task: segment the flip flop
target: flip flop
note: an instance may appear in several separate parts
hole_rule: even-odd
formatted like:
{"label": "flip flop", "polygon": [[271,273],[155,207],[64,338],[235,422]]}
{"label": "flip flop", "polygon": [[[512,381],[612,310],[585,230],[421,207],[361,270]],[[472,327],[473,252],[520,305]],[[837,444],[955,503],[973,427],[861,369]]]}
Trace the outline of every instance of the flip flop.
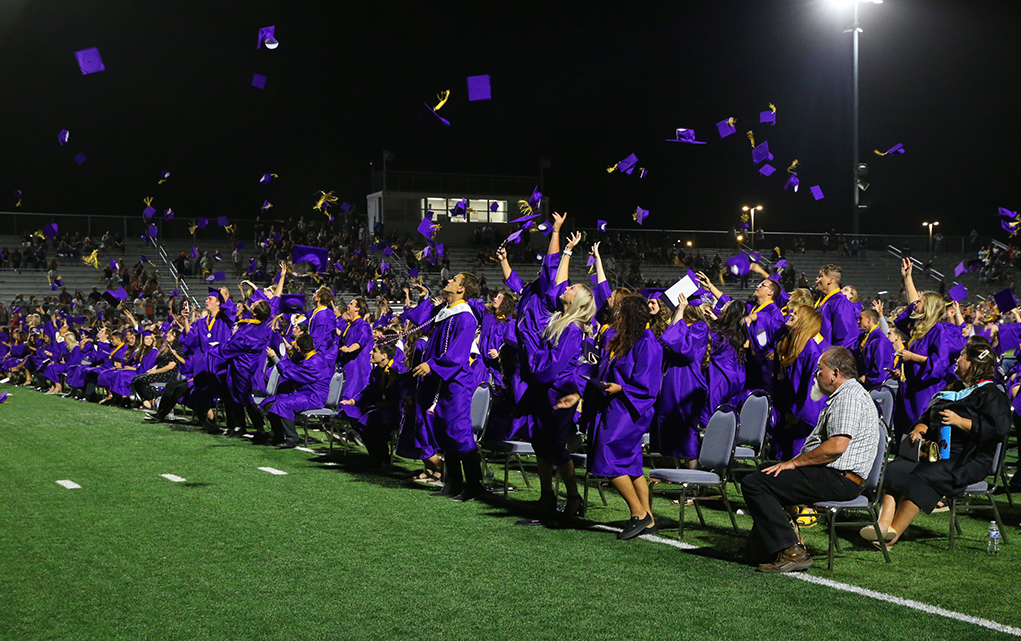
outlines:
{"label": "flip flop", "polygon": [[[874,528],[870,526],[866,526],[860,530],[860,534],[865,540],[873,542],[879,542]],[[887,531],[883,533],[883,537],[886,542],[889,542],[896,538],[898,534],[896,530],[891,527]]]}

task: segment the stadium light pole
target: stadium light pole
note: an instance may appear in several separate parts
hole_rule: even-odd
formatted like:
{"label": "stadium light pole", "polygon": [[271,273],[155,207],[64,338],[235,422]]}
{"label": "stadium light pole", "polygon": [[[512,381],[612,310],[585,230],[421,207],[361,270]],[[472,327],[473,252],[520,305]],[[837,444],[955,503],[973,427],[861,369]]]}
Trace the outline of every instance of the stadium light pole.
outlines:
{"label": "stadium light pole", "polygon": [[750,220],[749,243],[754,249],[755,231],[755,212],[763,209],[763,206],[759,205],[755,207],[745,206],[742,207],[742,211],[750,213]]}
{"label": "stadium light pole", "polygon": [[939,225],[939,221],[935,221],[931,223],[923,222],[923,228],[927,227],[929,234],[929,254],[932,255],[932,245],[933,231],[933,227]]}
{"label": "stadium light pole", "polygon": [[[852,26],[843,33],[852,33],[853,45],[853,171],[852,177],[853,181],[854,204],[852,223],[852,233],[856,235],[860,233],[860,177],[859,173],[861,169],[859,158],[859,34],[863,31],[859,25],[859,7],[861,3],[882,4],[884,0],[851,0],[854,9],[853,14],[854,20]],[[838,1],[835,3],[839,6],[846,6],[847,3]]]}

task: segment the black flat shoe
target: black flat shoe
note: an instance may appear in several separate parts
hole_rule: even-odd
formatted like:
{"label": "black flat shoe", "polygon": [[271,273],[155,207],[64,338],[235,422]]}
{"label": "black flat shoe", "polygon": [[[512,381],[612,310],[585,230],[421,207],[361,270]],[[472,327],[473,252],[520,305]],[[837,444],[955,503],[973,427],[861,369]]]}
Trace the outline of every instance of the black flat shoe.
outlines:
{"label": "black flat shoe", "polygon": [[468,486],[458,494],[452,497],[452,501],[463,502],[470,502],[487,495],[485,488],[480,485],[478,486]]}
{"label": "black flat shoe", "polygon": [[241,438],[247,433],[246,430],[237,428],[227,432],[224,436],[227,438]]}
{"label": "black flat shoe", "polygon": [[636,537],[643,533],[646,528],[653,523],[652,514],[646,514],[644,518],[632,517],[626,527],[616,536],[620,540],[628,540]]}
{"label": "black flat shoe", "polygon": [[455,485],[448,483],[443,486],[440,490],[430,493],[429,496],[434,497],[454,497],[459,495],[465,489],[463,485]]}

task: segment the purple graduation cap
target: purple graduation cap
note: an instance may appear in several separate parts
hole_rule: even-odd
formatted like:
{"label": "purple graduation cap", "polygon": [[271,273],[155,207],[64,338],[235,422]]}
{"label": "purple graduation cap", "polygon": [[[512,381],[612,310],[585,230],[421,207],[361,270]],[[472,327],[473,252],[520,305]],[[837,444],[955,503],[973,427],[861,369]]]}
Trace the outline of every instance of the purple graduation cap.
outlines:
{"label": "purple graduation cap", "polygon": [[383,254],[385,256],[391,256],[393,253],[393,248],[389,246],[388,246],[384,249]]}
{"label": "purple graduation cap", "polygon": [[753,149],[752,156],[753,154],[753,162],[757,165],[764,161],[772,161],[775,157],[769,152],[768,141],[764,141]]}
{"label": "purple graduation cap", "polygon": [[215,249],[213,257],[214,261],[218,262],[222,262],[223,258],[219,251]]}
{"label": "purple graduation cap", "polygon": [[112,306],[116,306],[118,305],[127,299],[127,293],[121,286],[116,290],[107,290],[102,295],[105,300]]}
{"label": "purple graduation cap", "polygon": [[953,301],[960,302],[967,298],[968,293],[964,285],[960,283],[956,283],[948,292],[949,296]]}
{"label": "purple graduation cap", "polygon": [[170,171],[165,170],[161,172],[160,173],[160,179],[158,180],[158,184],[160,184],[164,182],[169,179],[170,175]]}
{"label": "purple graduation cap", "polygon": [[601,232],[606,232],[607,230],[608,222],[600,219],[601,220],[597,220],[597,230]]}
{"label": "purple graduation cap", "polygon": [[304,313],[305,309],[305,294],[282,294],[280,297],[280,311],[287,313]]}
{"label": "purple graduation cap", "polygon": [[275,38],[275,26],[269,26],[259,29],[257,49],[261,48],[265,42],[267,49],[273,50],[278,46],[278,42]]}
{"label": "purple graduation cap", "polygon": [[144,254],[140,254],[139,257],[141,263],[144,264],[150,263],[149,262],[147,258]]}
{"label": "purple graduation cap", "polygon": [[240,250],[242,249],[246,246],[245,242],[241,241],[240,241],[235,245],[236,249]]}
{"label": "purple graduation cap", "polygon": [[262,184],[269,184],[273,178],[277,177],[277,174],[268,173],[263,175],[258,181]]}
{"label": "purple graduation cap", "polygon": [[74,52],[79,65],[82,75],[87,75],[93,73],[100,72],[105,70],[98,48],[93,47]]}
{"label": "purple graduation cap", "polygon": [[226,279],[224,271],[216,271],[208,277],[206,278],[206,282],[223,281]]}
{"label": "purple graduation cap", "polygon": [[819,185],[811,186],[810,190],[815,200],[820,200],[825,198],[823,191]]}
{"label": "purple graduation cap", "polygon": [[760,112],[760,124],[765,124],[776,125],[776,115],[774,111],[770,110]]}
{"label": "purple graduation cap", "polygon": [[491,212],[497,212],[499,208],[499,203],[495,201],[491,203],[489,208]]}
{"label": "purple graduation cap", "polygon": [[879,152],[878,150],[874,150],[877,155],[884,156],[892,153],[903,154],[906,152],[901,142],[888,149],[886,152]]}
{"label": "purple graduation cap", "polygon": [[520,243],[523,230],[519,229],[511,233],[506,239],[505,243],[513,243],[517,244]]}
{"label": "purple graduation cap", "polygon": [[773,266],[774,270],[777,272],[782,269],[788,268],[788,261],[785,259],[779,259]]}
{"label": "purple graduation cap", "polygon": [[253,86],[260,89],[264,89],[266,82],[267,77],[259,74],[253,74],[252,85]]}
{"label": "purple graduation cap", "polygon": [[68,141],[69,137],[69,131],[63,128],[58,134],[58,141],[61,147]]}
{"label": "purple graduation cap", "polygon": [[776,170],[776,168],[766,162],[759,170],[759,173],[763,175],[768,177],[772,175]]}
{"label": "purple graduation cap", "polygon": [[687,128],[677,128],[675,134],[675,139],[667,139],[668,142],[676,142],[694,144],[707,144],[703,141],[697,141],[694,130]]}
{"label": "purple graduation cap", "polygon": [[157,210],[150,205],[147,205],[143,211],[143,216],[147,219],[149,219],[157,213]]}
{"label": "purple graduation cap", "polygon": [[194,245],[191,249],[191,255],[193,259],[198,259],[199,255],[199,253],[197,249]]}
{"label": "purple graduation cap", "polygon": [[1003,207],[998,207],[998,215],[1005,218],[1013,219],[1017,219],[1017,212],[1009,210]]}
{"label": "purple graduation cap", "polygon": [[451,217],[462,217],[466,215],[467,205],[467,199],[462,199],[455,204],[454,207],[449,210]]}
{"label": "purple graduation cap", "polygon": [[197,218],[196,223],[197,227],[201,229],[205,229],[208,224],[208,219],[202,218]]}
{"label": "purple graduation cap", "polygon": [[747,254],[742,252],[727,259],[726,265],[729,272],[736,277],[740,277],[746,275],[750,270],[751,260]]}
{"label": "purple graduation cap", "polygon": [[595,259],[594,255],[589,254],[586,264],[587,267],[591,267],[595,265]]}
{"label": "purple graduation cap", "polygon": [[419,277],[420,271],[420,270],[416,268],[413,268],[409,269],[409,278],[414,279]]}
{"label": "purple graduation cap", "polygon": [[1002,314],[1006,314],[1019,305],[1011,289],[1007,288],[994,294],[993,297],[995,303],[998,309]]}
{"label": "purple graduation cap", "polygon": [[337,261],[334,265],[335,270],[338,272],[342,272],[344,271],[344,267],[342,263]]}
{"label": "purple graduation cap", "polygon": [[531,230],[535,225],[535,221],[533,220],[529,220],[522,225],[520,229],[524,231],[525,230]]}
{"label": "purple graduation cap", "polygon": [[551,235],[553,229],[552,224],[547,221],[544,221],[537,226],[537,228],[543,235],[547,237]]}
{"label": "purple graduation cap", "polygon": [[436,252],[437,256],[444,256],[445,254],[445,247],[443,243],[437,243],[436,248]]}
{"label": "purple graduation cap", "polygon": [[158,229],[155,224],[151,224],[147,230],[147,234],[149,238],[156,238],[158,234]]}
{"label": "purple graduation cap", "polygon": [[1017,233],[1019,224],[1021,226],[1021,222],[1017,221],[1012,221],[1008,219],[1001,219],[1001,227],[1013,236]]}
{"label": "purple graduation cap", "polygon": [[427,218],[423,218],[417,229],[418,232],[428,240],[433,240],[438,229],[439,225],[433,222]]}
{"label": "purple graduation cap", "polygon": [[439,115],[435,109],[425,102],[424,105],[444,126],[450,126],[450,121]]}
{"label": "purple graduation cap", "polygon": [[490,100],[491,96],[490,75],[480,75],[478,76],[471,76],[467,78],[468,93],[469,101]]}
{"label": "purple graduation cap", "polygon": [[796,173],[791,173],[789,178],[784,187],[784,191],[790,188],[796,193],[799,187],[799,182],[800,182]]}
{"label": "purple graduation cap", "polygon": [[264,200],[264,202],[262,206],[261,205],[261,210],[264,211],[272,207],[272,205],[269,200]]}
{"label": "purple graduation cap", "polygon": [[434,254],[434,251],[431,245],[428,245],[422,249],[422,257],[424,258],[428,258],[429,256]]}
{"label": "purple graduation cap", "polygon": [[109,264],[110,268],[115,271],[118,271],[120,268],[118,261],[115,259],[111,258]]}
{"label": "purple graduation cap", "polygon": [[637,156],[633,153],[617,163],[616,168],[622,173],[629,175],[632,173],[638,161]]}
{"label": "purple graduation cap", "polygon": [[717,126],[721,139],[736,133],[736,122],[734,118],[729,118],[717,123]]}
{"label": "purple graduation cap", "polygon": [[955,267],[954,272],[954,277],[959,277],[968,272],[968,268],[963,261]]}
{"label": "purple graduation cap", "polygon": [[75,162],[79,165],[83,164],[87,159],[87,158],[84,153],[78,153],[74,158]]}
{"label": "purple graduation cap", "polygon": [[253,257],[250,261],[246,271],[247,271],[248,276],[256,272],[258,263],[257,258]]}
{"label": "purple graduation cap", "polygon": [[328,259],[329,249],[323,248],[300,245],[295,245],[292,257],[292,263],[297,264],[301,262],[307,262],[314,266],[317,272],[324,269],[328,264]]}
{"label": "purple graduation cap", "polygon": [[8,400],[8,392],[2,392],[4,393],[0,393],[0,404],[2,404]]}
{"label": "purple graduation cap", "polygon": [[380,267],[380,271],[383,272],[390,270],[391,268],[389,264],[384,261],[386,260],[381,260]]}
{"label": "purple graduation cap", "polygon": [[534,208],[538,207],[541,201],[543,194],[539,191],[538,186],[533,188],[533,192],[529,200],[529,205]]}
{"label": "purple graduation cap", "polygon": [[55,223],[50,223],[44,227],[43,233],[45,237],[52,240],[57,236],[58,230],[58,225]]}
{"label": "purple graduation cap", "polygon": [[221,216],[217,218],[217,225],[222,227],[226,227],[230,225],[228,218],[225,216]]}
{"label": "purple graduation cap", "polygon": [[633,215],[634,220],[640,225],[643,225],[649,214],[649,210],[641,208],[640,206],[637,206],[634,214]]}
{"label": "purple graduation cap", "polygon": [[524,223],[535,219],[544,215],[540,214],[536,213],[538,214],[534,214],[522,216],[509,221],[511,223]]}
{"label": "purple graduation cap", "polygon": [[352,208],[352,205],[346,202],[343,202],[340,206],[341,211],[347,213],[345,212],[349,212]]}

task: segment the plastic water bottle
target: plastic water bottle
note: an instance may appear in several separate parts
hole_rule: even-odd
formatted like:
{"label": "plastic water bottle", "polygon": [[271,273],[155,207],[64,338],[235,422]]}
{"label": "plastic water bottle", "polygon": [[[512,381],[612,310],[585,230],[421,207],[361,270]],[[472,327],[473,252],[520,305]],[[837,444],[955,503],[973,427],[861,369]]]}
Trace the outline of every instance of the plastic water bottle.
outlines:
{"label": "plastic water bottle", "polygon": [[987,551],[991,554],[999,554],[1000,550],[1000,533],[996,521],[991,521],[988,530],[988,538]]}

